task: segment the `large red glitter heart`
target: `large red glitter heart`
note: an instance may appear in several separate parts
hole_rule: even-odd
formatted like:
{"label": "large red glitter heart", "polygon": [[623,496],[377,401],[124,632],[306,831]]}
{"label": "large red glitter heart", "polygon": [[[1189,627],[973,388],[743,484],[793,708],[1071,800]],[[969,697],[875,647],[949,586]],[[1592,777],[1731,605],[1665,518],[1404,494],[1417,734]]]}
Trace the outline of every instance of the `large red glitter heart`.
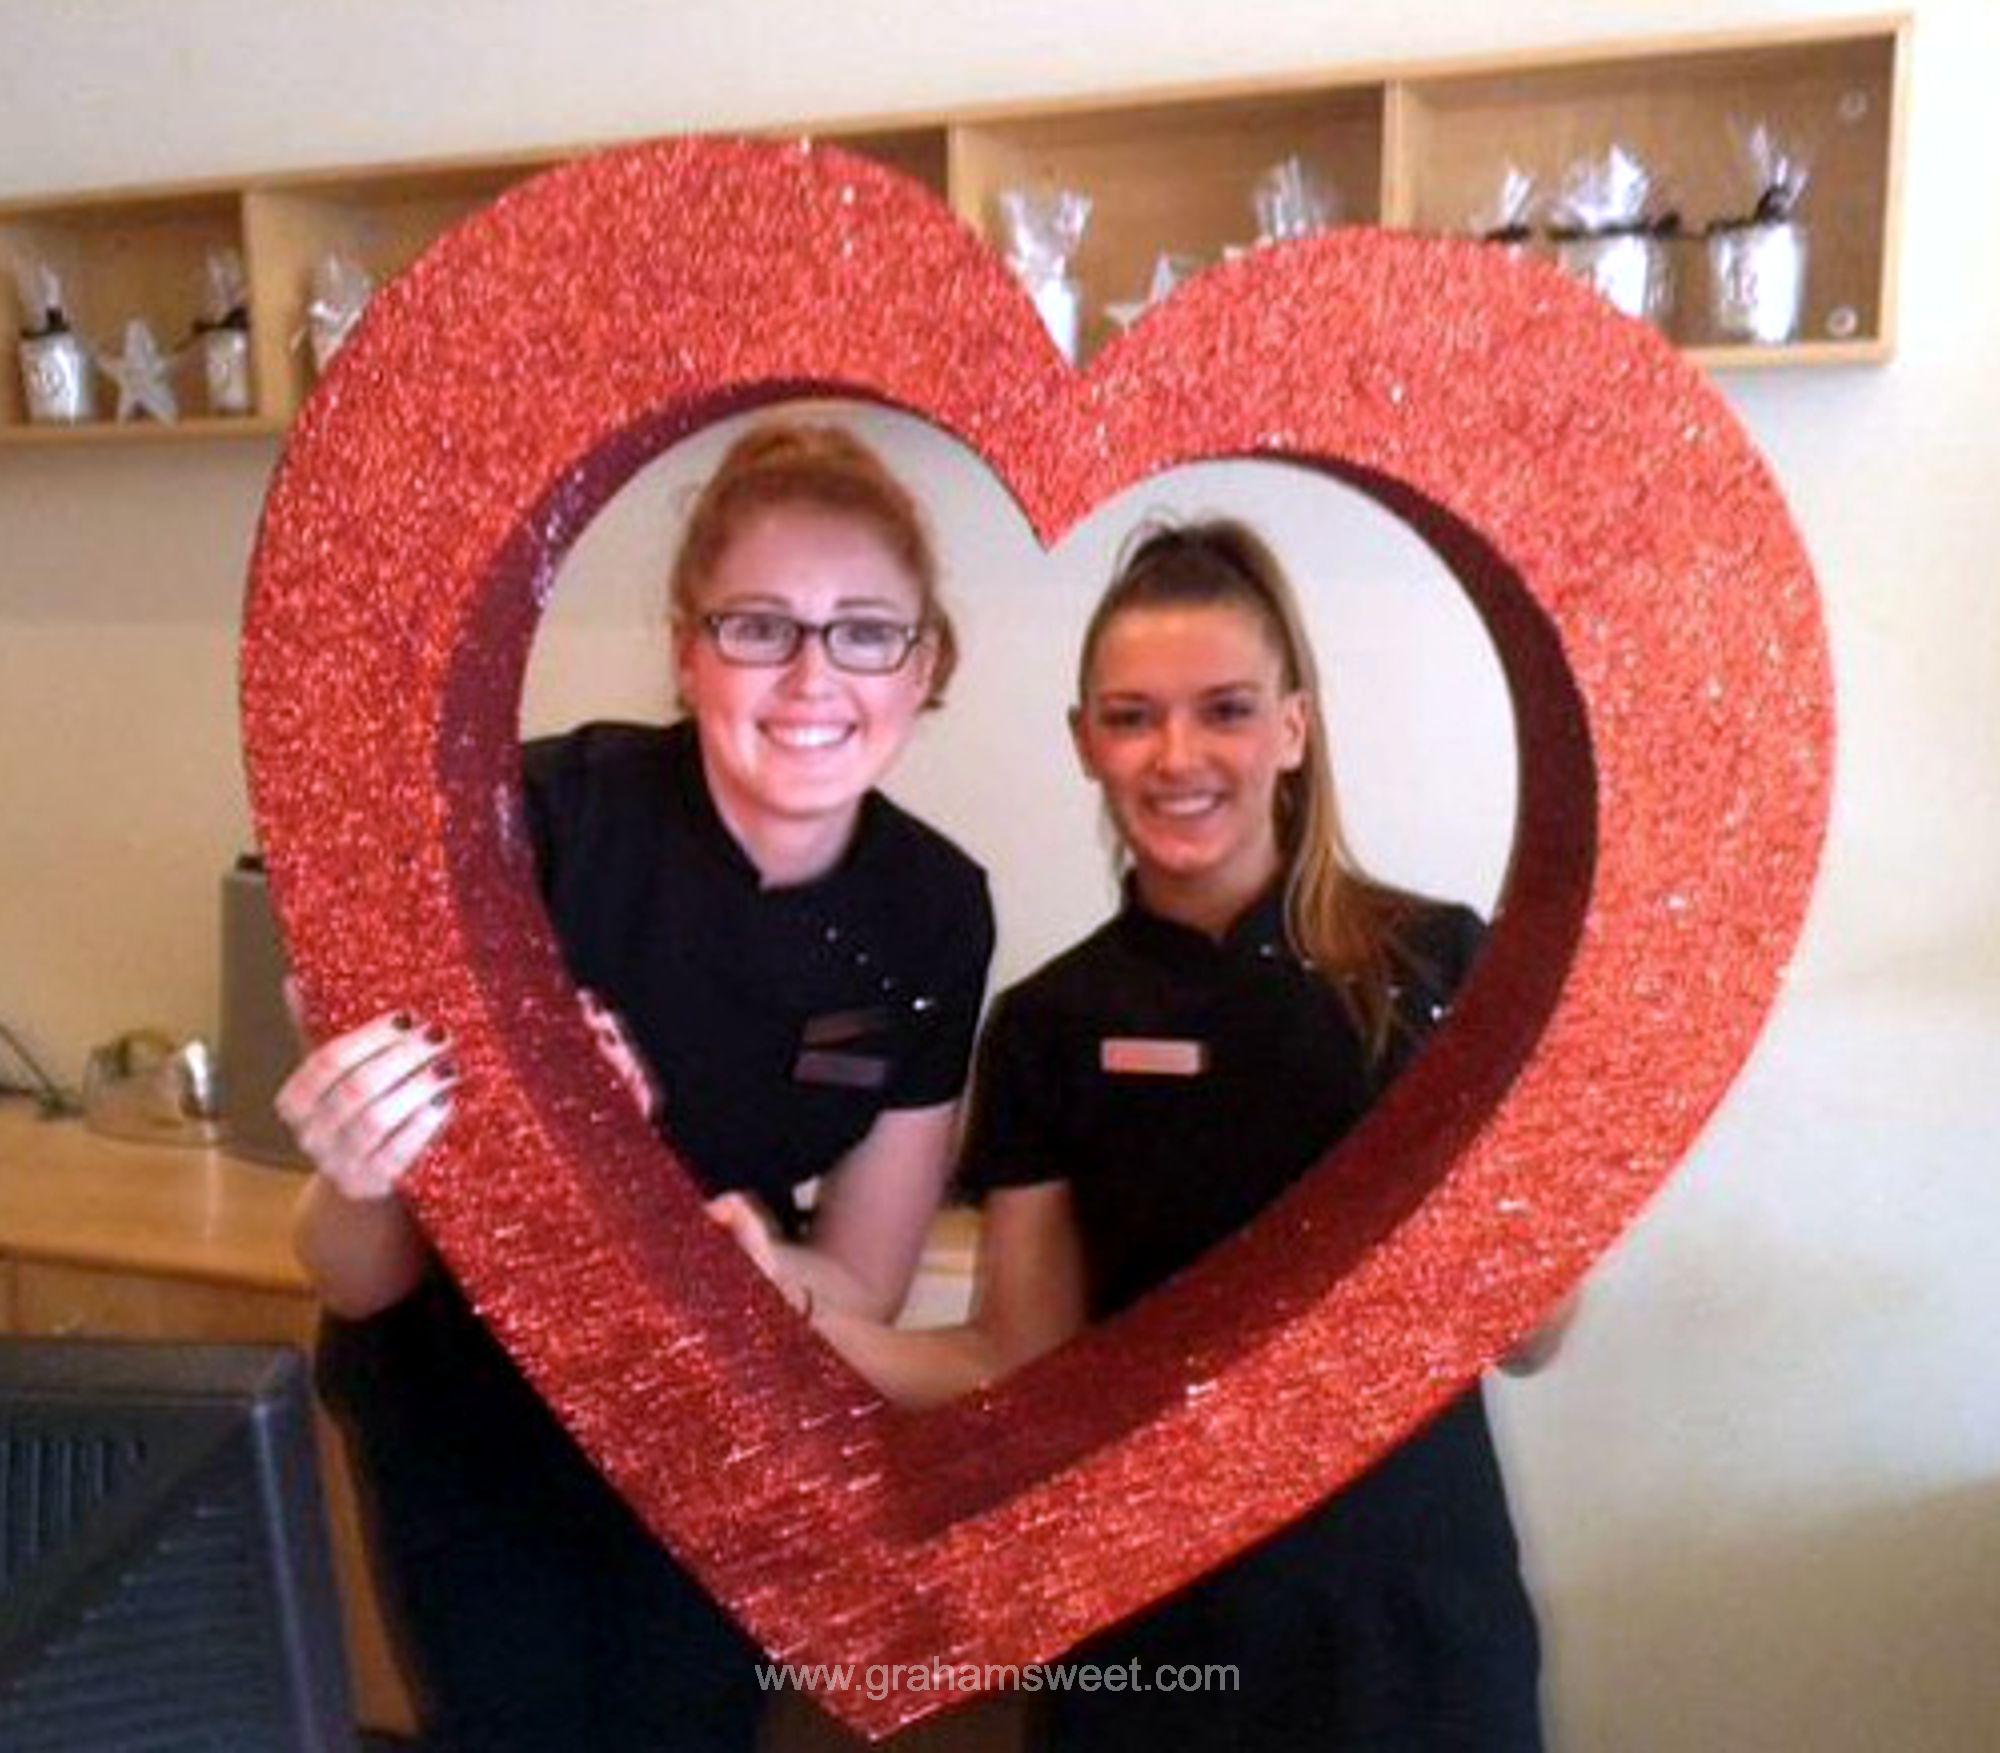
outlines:
{"label": "large red glitter heart", "polygon": [[[390,1003],[417,1005],[456,1034],[465,1083],[456,1125],[410,1188],[423,1223],[505,1343],[620,1490],[770,1649],[793,1661],[881,1665],[825,1704],[872,1734],[948,1702],[929,1664],[1037,1662],[1183,1582],[1321,1500],[1439,1408],[1573,1286],[1682,1155],[1750,1049],[1800,925],[1827,810],[1832,711],[1823,636],[1808,564],[1768,473],[1716,392],[1661,341],[1555,277],[1470,245],[1358,230],[1255,254],[1200,278],[1080,375],[1060,362],[1003,266],[920,188],[834,150],[686,142],[619,152],[536,179],[448,237],[378,301],[297,426],[266,505],[248,607],[242,688],[253,795],[280,913],[319,1022],[342,1027]],[[1343,1147],[1255,1225],[1157,1296],[977,1400],[920,1417],[891,1411],[807,1334],[709,1223],[593,1055],[535,900],[515,820],[517,706],[529,642],[559,557],[592,514],[638,465],[718,414],[805,390],[846,393],[914,411],[980,451],[1047,542],[1139,478],[1193,458],[1244,455],[1299,460],[1364,487],[1432,543],[1483,613],[1510,679],[1523,759],[1516,853],[1491,943],[1446,1032]]]}

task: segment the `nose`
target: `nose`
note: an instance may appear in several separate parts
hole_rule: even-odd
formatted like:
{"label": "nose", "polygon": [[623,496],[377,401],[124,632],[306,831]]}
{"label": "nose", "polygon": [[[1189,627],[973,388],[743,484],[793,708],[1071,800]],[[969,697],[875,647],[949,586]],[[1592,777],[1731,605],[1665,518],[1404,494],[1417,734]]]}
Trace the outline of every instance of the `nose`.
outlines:
{"label": "nose", "polygon": [[802,637],[798,648],[784,670],[783,685],[793,693],[811,694],[822,692],[833,686],[837,673],[827,653],[823,634],[809,629]]}
{"label": "nose", "polygon": [[1183,714],[1170,711],[1161,722],[1154,750],[1154,764],[1161,773],[1178,774],[1189,770],[1199,763],[1198,728]]}

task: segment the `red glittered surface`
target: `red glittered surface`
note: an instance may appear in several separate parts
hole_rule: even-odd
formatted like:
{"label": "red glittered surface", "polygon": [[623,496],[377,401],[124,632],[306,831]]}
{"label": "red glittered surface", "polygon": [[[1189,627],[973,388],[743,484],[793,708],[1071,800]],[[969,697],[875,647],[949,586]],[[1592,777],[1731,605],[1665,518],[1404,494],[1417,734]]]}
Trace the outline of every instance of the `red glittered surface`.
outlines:
{"label": "red glittered surface", "polygon": [[[1715,389],[1656,337],[1555,276],[1471,245],[1359,230],[1256,253],[1198,278],[1080,374],[1060,362],[1002,264],[920,188],[838,151],[704,142],[625,150],[538,178],[455,231],[379,297],[297,425],[265,507],[248,604],[242,688],[254,805],[286,934],[322,1029],[406,1004],[450,1028],[464,1076],[455,1124],[409,1186],[416,1211],[487,1320],[628,1500],[770,1650],[803,1663],[1024,1663],[1049,1658],[1308,1510],[1441,1407],[1566,1294],[1684,1154],[1748,1053],[1795,943],[1825,825],[1832,742],[1830,681],[1812,575],[1771,477]],[[1432,542],[1482,611],[1509,676],[1523,757],[1516,855],[1489,947],[1445,1031],[1340,1150],[1249,1229],[1149,1300],[979,1398],[921,1416],[889,1410],[795,1321],[716,1227],[592,1052],[537,905],[519,824],[515,743],[527,644],[566,544],[638,465],[718,414],[809,389],[906,407],[979,450],[1051,543],[1105,499],[1160,469],[1205,456],[1281,456],[1363,485]],[[917,1682],[827,1694],[827,1708],[880,1735],[960,1696]]]}

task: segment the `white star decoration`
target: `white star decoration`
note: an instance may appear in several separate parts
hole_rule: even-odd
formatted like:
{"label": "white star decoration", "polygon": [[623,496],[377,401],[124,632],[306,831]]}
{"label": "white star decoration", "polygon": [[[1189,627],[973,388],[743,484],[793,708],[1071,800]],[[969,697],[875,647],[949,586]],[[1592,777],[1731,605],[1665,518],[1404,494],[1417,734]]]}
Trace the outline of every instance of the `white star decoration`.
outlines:
{"label": "white star decoration", "polygon": [[137,412],[142,412],[169,424],[178,420],[177,399],[168,377],[175,363],[175,355],[161,356],[149,325],[143,319],[133,319],[127,322],[122,355],[99,355],[99,368],[118,385],[117,419],[121,422],[132,420]]}

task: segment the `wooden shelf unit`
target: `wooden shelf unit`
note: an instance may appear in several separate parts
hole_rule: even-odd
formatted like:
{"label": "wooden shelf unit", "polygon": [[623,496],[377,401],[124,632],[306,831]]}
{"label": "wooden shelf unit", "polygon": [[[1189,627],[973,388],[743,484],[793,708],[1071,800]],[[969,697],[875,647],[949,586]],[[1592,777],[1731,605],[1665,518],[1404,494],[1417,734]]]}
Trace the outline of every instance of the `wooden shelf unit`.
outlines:
{"label": "wooden shelf unit", "polygon": [[[1705,253],[1697,236],[1673,246],[1681,292],[1669,333],[1711,369],[1880,362],[1892,354],[1909,20],[1896,16],[1407,66],[1319,70],[1294,76],[926,115],[770,126],[754,132],[840,143],[917,178],[1002,249],[997,195],[1011,185],[1078,187],[1094,200],[1076,269],[1084,287],[1086,353],[1110,336],[1105,305],[1143,298],[1157,255],[1169,251],[1211,259],[1252,236],[1251,190],[1262,171],[1296,154],[1337,192],[1343,221],[1464,234],[1513,163],[1553,192],[1570,162],[1622,141],[1657,173],[1691,233],[1746,206],[1732,128],[1763,120],[1810,155],[1811,181],[1801,211],[1810,233],[1808,289],[1800,339],[1786,346],[1716,346],[1704,329]],[[199,306],[205,252],[222,243],[242,249],[250,281],[257,411],[243,418],[203,418],[193,389],[191,417],[170,428],[102,419],[74,429],[27,423],[17,370],[0,373],[0,444],[172,441],[282,433],[311,387],[305,336],[313,265],[331,248],[351,253],[380,281],[399,271],[442,231],[515,183],[591,148],[562,148],[462,161],[383,166],[0,203],[0,253],[37,253],[62,271],[79,329],[101,346],[116,346],[129,316],[145,316],[164,350],[185,339]],[[21,314],[10,274],[0,289],[0,319],[18,333]]]}

